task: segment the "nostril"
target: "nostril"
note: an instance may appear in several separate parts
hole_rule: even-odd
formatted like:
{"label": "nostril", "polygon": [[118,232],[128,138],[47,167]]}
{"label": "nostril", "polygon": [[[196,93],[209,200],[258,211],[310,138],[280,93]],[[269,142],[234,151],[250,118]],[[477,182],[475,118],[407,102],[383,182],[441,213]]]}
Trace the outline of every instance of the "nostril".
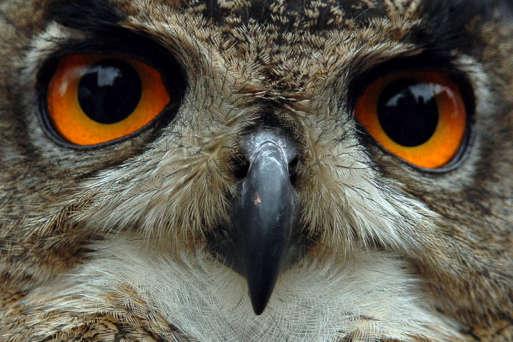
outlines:
{"label": "nostril", "polygon": [[[283,173],[288,171],[291,184],[295,185],[298,172],[297,171],[300,160],[297,145],[289,135],[283,133],[280,129],[260,128],[243,136],[241,140],[240,149],[233,157],[233,166],[234,175],[240,180],[247,178],[250,171],[254,168],[263,169],[260,171],[269,172],[273,171],[278,172],[276,168],[279,167],[279,173],[283,176],[287,175]],[[274,175],[269,174],[269,177],[274,177]]]}
{"label": "nostril", "polygon": [[288,166],[291,184],[294,185],[296,185],[297,179],[297,174],[298,174],[297,170],[299,162],[299,158],[296,156],[289,162]]}
{"label": "nostril", "polygon": [[233,174],[238,180],[242,180],[242,179],[246,178],[248,173],[250,164],[247,158],[242,155],[238,155],[233,158],[231,162]]}

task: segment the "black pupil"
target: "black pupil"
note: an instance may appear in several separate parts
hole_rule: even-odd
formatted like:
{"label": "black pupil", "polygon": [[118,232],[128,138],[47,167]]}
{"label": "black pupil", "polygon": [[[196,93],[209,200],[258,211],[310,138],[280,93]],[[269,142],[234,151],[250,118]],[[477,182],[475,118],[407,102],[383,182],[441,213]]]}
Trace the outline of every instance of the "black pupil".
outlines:
{"label": "black pupil", "polygon": [[438,125],[439,115],[438,107],[436,99],[442,90],[440,85],[428,83],[424,83],[413,80],[402,80],[392,83],[384,89],[378,101],[378,116],[380,124],[388,136],[397,143],[403,146],[409,147],[413,147],[421,145],[427,142],[434,134]]}
{"label": "black pupil", "polygon": [[131,115],[134,111],[139,103],[142,93],[142,87],[141,80],[136,70],[128,64],[117,60],[105,60],[91,66],[86,72],[79,82],[78,96],[79,104],[86,115],[94,121],[104,124],[111,124],[119,122]]}

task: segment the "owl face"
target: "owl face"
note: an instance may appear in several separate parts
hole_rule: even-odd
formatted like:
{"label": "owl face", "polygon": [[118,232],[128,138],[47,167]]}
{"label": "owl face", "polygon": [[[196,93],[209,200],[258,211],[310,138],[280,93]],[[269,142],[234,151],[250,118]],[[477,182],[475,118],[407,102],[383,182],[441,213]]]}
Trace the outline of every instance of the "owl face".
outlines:
{"label": "owl face", "polygon": [[[512,293],[511,168],[513,157],[509,139],[511,132],[513,27],[508,19],[509,5],[505,2],[417,1],[224,2],[115,0],[107,1],[46,1],[42,4],[8,1],[1,4],[2,49],[0,111],[1,162],[0,185],[1,241],[5,241],[5,256],[0,256],[7,290],[22,294],[33,336],[67,336],[100,312],[118,313],[120,324],[137,321],[162,339],[181,336],[205,340],[287,339],[324,340],[340,338],[453,339],[469,334],[487,336],[511,321]],[[22,329],[5,317],[8,336]],[[0,306],[5,311],[12,301],[9,296]]]}

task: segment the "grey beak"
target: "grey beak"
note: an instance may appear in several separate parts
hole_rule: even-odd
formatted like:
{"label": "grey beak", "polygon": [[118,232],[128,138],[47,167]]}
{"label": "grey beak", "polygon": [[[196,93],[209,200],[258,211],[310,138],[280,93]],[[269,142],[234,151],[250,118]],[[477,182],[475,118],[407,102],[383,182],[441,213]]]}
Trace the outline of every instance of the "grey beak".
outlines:
{"label": "grey beak", "polygon": [[240,249],[238,253],[242,267],[242,271],[247,280],[252,305],[255,313],[259,316],[265,309],[273,291],[291,239],[292,230],[297,214],[297,194],[291,183],[289,171],[289,162],[295,153],[290,153],[293,149],[284,139],[274,134],[264,132],[253,137],[247,148],[250,164],[247,176],[242,182],[240,196],[234,207],[233,223],[237,236],[237,244]]}

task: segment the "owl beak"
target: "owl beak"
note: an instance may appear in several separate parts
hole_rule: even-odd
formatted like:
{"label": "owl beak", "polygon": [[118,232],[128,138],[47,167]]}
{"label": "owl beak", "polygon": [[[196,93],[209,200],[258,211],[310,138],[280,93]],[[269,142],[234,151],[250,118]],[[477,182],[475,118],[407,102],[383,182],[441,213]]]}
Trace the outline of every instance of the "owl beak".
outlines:
{"label": "owl beak", "polygon": [[237,237],[237,244],[242,271],[247,280],[251,301],[255,314],[260,315],[264,310],[271,296],[284,260],[290,245],[292,230],[297,214],[297,194],[291,182],[289,171],[289,160],[294,157],[291,146],[285,140],[274,134],[262,133],[252,139],[247,148],[250,164],[246,178],[242,181],[240,198],[235,202],[233,222]]}

